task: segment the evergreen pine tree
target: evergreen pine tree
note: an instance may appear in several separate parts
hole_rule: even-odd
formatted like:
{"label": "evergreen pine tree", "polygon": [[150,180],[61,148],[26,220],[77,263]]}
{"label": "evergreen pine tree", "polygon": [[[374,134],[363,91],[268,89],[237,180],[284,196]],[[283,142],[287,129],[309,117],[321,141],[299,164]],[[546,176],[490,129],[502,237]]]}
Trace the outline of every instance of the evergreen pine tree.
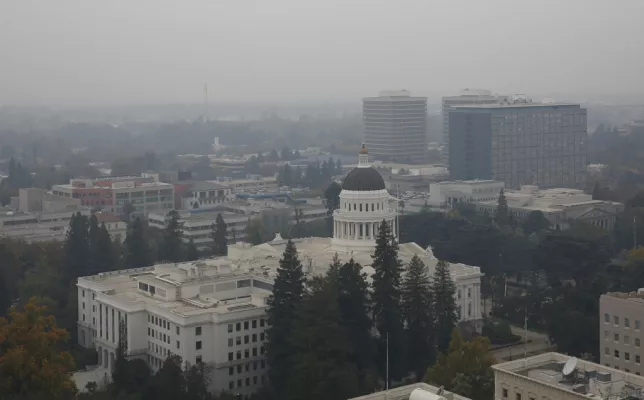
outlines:
{"label": "evergreen pine tree", "polygon": [[186,253],[186,261],[194,261],[199,259],[199,254],[197,249],[192,238],[190,238],[187,248]]}
{"label": "evergreen pine tree", "polygon": [[183,260],[182,249],[182,242],[181,238],[182,234],[180,218],[179,213],[175,210],[171,210],[168,215],[170,219],[166,227],[163,232],[163,236],[162,245],[160,249],[160,260],[175,262],[179,262]]}
{"label": "evergreen pine tree", "polygon": [[88,218],[79,212],[72,216],[63,247],[65,256],[66,273],[63,279],[67,282],[71,281],[81,276],[87,275],[87,266],[89,259]]}
{"label": "evergreen pine tree", "polygon": [[144,223],[138,218],[136,218],[128,230],[126,238],[124,242],[126,249],[126,265],[130,268],[138,268],[148,266],[152,263],[149,245],[146,237]]}
{"label": "evergreen pine tree", "polygon": [[339,304],[342,321],[353,350],[351,359],[358,369],[361,393],[369,393],[375,389],[377,378],[377,371],[375,367],[375,343],[371,332],[373,325],[371,317],[371,306],[366,273],[362,272],[362,266],[352,259],[340,267],[338,272]]}
{"label": "evergreen pine tree", "polygon": [[112,373],[112,384],[110,388],[112,393],[117,394],[129,391],[130,387],[130,372],[128,356],[127,333],[124,321],[119,321],[119,334],[118,343],[116,351],[116,356]]}
{"label": "evergreen pine tree", "polygon": [[211,228],[211,233],[213,241],[213,256],[223,256],[227,255],[227,226],[221,214],[218,214],[215,222]]}
{"label": "evergreen pine tree", "polygon": [[89,217],[88,224],[88,242],[89,262],[88,264],[89,274],[94,274],[100,272],[99,261],[97,252],[98,246],[98,241],[100,228],[98,222],[98,220],[95,214],[93,214]]}
{"label": "evergreen pine tree", "polygon": [[449,263],[439,260],[437,263],[434,273],[432,285],[433,291],[435,325],[436,345],[438,352],[444,353],[448,349],[453,329],[458,321],[456,309],[455,298],[456,287],[451,277]]}
{"label": "evergreen pine tree", "polygon": [[495,220],[496,223],[501,226],[505,226],[509,224],[509,213],[508,209],[507,200],[503,189],[501,189],[498,199],[498,203],[496,211]]}
{"label": "evergreen pine tree", "polygon": [[115,270],[117,261],[117,257],[115,251],[114,244],[108,231],[104,223],[102,223],[98,232],[96,244],[94,251],[95,257],[94,265],[98,268],[98,272],[102,272]]}
{"label": "evergreen pine tree", "polygon": [[338,301],[338,287],[337,282],[327,278],[316,278],[312,283],[312,290],[304,298],[297,308],[297,312],[289,342],[291,352],[288,360],[291,370],[288,375],[287,383],[286,398],[296,400],[302,399],[319,400],[352,398],[360,393],[357,367],[351,361],[352,348],[343,326]]}
{"label": "evergreen pine tree", "polygon": [[373,275],[373,291],[372,295],[373,305],[373,317],[375,326],[379,333],[378,349],[379,353],[379,365],[384,367],[387,351],[387,340],[389,349],[389,366],[390,378],[397,379],[401,378],[405,372],[404,360],[406,359],[401,303],[401,273],[403,269],[398,256],[398,245],[394,238],[388,223],[384,219],[379,228],[372,265],[375,271]]}
{"label": "evergreen pine tree", "polygon": [[411,370],[419,381],[422,378],[428,365],[432,364],[435,358],[433,331],[434,327],[433,304],[433,294],[431,290],[431,285],[426,266],[415,254],[409,264],[403,281],[402,302],[403,314],[406,325],[407,342],[409,350],[408,363]]}
{"label": "evergreen pine tree", "polygon": [[293,353],[292,349],[288,341],[289,335],[293,327],[296,314],[296,308],[301,301],[305,290],[305,278],[301,262],[298,258],[297,250],[293,242],[289,240],[279,264],[272,294],[268,299],[268,307],[267,314],[270,327],[267,331],[268,339],[266,345],[268,362],[270,367],[269,374],[269,380],[274,390],[279,394],[286,390],[286,382],[292,371],[292,367],[288,359]]}

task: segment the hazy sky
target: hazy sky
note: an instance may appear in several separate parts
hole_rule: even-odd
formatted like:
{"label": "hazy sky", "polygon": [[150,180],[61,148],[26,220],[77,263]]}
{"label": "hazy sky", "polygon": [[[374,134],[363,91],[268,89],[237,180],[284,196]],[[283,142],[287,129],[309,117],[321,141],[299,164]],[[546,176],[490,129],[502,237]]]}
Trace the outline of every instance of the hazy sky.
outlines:
{"label": "hazy sky", "polygon": [[548,93],[644,93],[644,0],[202,0],[0,0],[0,103],[154,103],[203,101],[203,83],[208,83],[211,100],[350,100],[377,94],[378,90],[406,88],[414,94],[435,96],[454,94],[462,88],[488,88],[497,92]]}

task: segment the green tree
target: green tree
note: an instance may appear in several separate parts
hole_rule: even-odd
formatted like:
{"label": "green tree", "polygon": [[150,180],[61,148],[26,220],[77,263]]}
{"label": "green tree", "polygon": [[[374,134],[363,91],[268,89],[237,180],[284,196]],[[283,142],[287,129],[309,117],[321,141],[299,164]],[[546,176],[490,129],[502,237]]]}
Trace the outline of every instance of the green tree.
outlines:
{"label": "green tree", "polygon": [[403,362],[406,358],[401,303],[401,274],[403,269],[398,256],[398,245],[392,234],[389,223],[383,220],[379,228],[372,264],[375,271],[373,275],[373,291],[372,295],[374,324],[379,334],[378,348],[380,357],[379,364],[384,366],[387,353],[387,341],[389,349],[389,370],[393,379],[399,379],[404,375],[406,367]]}
{"label": "green tree", "polygon": [[454,295],[455,297],[456,287],[451,277],[449,263],[439,260],[436,265],[433,278],[432,287],[433,291],[434,309],[436,344],[438,352],[445,352],[449,345],[453,330],[458,320]]}
{"label": "green tree", "polygon": [[150,250],[146,235],[144,223],[138,218],[136,218],[129,228],[124,242],[126,250],[126,263],[129,268],[138,268],[148,266],[152,264],[152,261],[150,255]]}
{"label": "green tree", "polygon": [[63,329],[57,327],[53,316],[45,314],[48,310],[33,297],[22,310],[15,306],[11,308],[8,318],[0,318],[0,378],[0,398],[29,398],[66,399],[73,398],[77,390],[70,373],[74,370],[74,362],[69,353],[60,351],[59,345],[68,338],[67,332]]}
{"label": "green tree", "polygon": [[184,373],[186,385],[186,400],[210,400],[212,397],[209,391],[210,379],[212,372],[212,368],[208,365],[204,363],[196,363],[198,364],[190,365],[186,364],[184,368]]}
{"label": "green tree", "polygon": [[96,258],[95,263],[98,267],[100,272],[115,270],[117,266],[117,255],[115,249],[114,243],[104,223],[102,223],[99,231],[95,250]]}
{"label": "green tree", "polygon": [[213,256],[223,256],[227,255],[227,226],[221,214],[218,214],[215,223],[211,227],[211,233],[213,241]]}
{"label": "green tree", "polygon": [[507,226],[510,222],[510,218],[508,206],[506,197],[502,188],[498,198],[498,203],[495,216],[495,222],[500,226]]}
{"label": "green tree", "polygon": [[182,358],[177,355],[170,355],[165,360],[161,368],[152,379],[148,392],[144,397],[151,399],[166,400],[186,400],[186,380],[182,366]]}
{"label": "green tree", "polygon": [[194,241],[192,237],[191,237],[187,246],[186,253],[186,261],[195,261],[199,259],[199,253],[194,243]]}
{"label": "green tree", "polygon": [[448,351],[439,355],[437,362],[433,367],[429,368],[425,377],[425,381],[430,384],[443,387],[458,394],[474,400],[484,400],[492,398],[494,393],[494,376],[491,366],[496,362],[493,356],[489,351],[489,340],[484,337],[477,337],[468,342],[464,341],[457,328],[454,327]]}
{"label": "green tree", "polygon": [[302,301],[305,289],[305,278],[301,262],[298,258],[297,250],[295,244],[289,239],[279,264],[272,294],[268,297],[268,308],[267,313],[270,326],[267,331],[268,339],[266,345],[268,362],[270,366],[269,375],[271,385],[277,392],[286,391],[286,382],[293,370],[288,358],[293,354],[293,350],[288,340],[289,335],[293,328],[298,304]]}
{"label": "green tree", "polygon": [[132,216],[135,210],[133,205],[132,203],[128,201],[123,205],[121,219],[129,224],[132,220]]}
{"label": "green tree", "polygon": [[338,268],[337,276],[339,295],[339,305],[342,318],[341,320],[346,330],[353,352],[351,359],[358,369],[361,390],[362,394],[374,391],[377,377],[377,370],[375,370],[375,345],[371,332],[373,325],[371,317],[371,304],[366,274],[362,270],[362,266],[352,259]]}
{"label": "green tree", "polygon": [[179,213],[175,210],[173,210],[168,213],[169,220],[163,232],[162,244],[160,250],[160,260],[175,262],[179,262],[183,260],[182,243],[182,225]]}
{"label": "green tree", "polygon": [[335,210],[339,208],[340,204],[340,200],[339,196],[342,189],[338,183],[334,181],[325,189],[324,194],[326,201],[327,215],[331,216]]}
{"label": "green tree", "polygon": [[408,360],[409,367],[416,375],[417,379],[421,379],[428,365],[432,364],[435,356],[434,351],[435,342],[433,334],[434,329],[433,296],[431,285],[426,266],[415,254],[409,264],[402,285],[402,304],[403,316],[406,323],[406,332],[409,351]]}
{"label": "green tree", "polygon": [[525,235],[528,236],[533,233],[537,233],[546,230],[550,226],[549,222],[542,212],[538,210],[536,210],[529,213],[528,216],[524,222],[522,227]]}
{"label": "green tree", "polygon": [[311,292],[305,296],[302,302],[297,308],[297,314],[289,342],[292,351],[290,359],[291,369],[287,382],[287,398],[295,400],[302,399],[322,400],[351,398],[359,394],[358,368],[351,361],[351,344],[341,323],[341,315],[338,302],[338,283],[328,278],[317,278],[312,284]]}
{"label": "green tree", "polygon": [[262,220],[259,218],[249,218],[247,225],[246,234],[246,240],[254,245],[260,244],[264,242],[265,235]]}
{"label": "green tree", "polygon": [[65,281],[69,282],[78,277],[87,275],[87,266],[89,258],[88,223],[87,217],[78,212],[71,217],[69,227],[63,246],[65,254],[65,264],[66,272],[63,277]]}

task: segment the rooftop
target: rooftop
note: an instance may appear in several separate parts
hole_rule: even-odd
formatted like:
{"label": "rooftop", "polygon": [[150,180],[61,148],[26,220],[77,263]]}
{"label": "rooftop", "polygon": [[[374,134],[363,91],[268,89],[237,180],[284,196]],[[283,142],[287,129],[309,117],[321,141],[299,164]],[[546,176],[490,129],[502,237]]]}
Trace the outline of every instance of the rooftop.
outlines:
{"label": "rooftop", "polygon": [[[522,379],[568,392],[583,398],[595,398],[605,400],[636,399],[644,398],[642,391],[644,387],[644,377],[607,367],[587,361],[575,359],[563,354],[551,352],[535,356],[493,365],[494,370],[514,375]],[[570,373],[564,374],[564,366],[568,362],[572,367]]]}
{"label": "rooftop", "polygon": [[[394,388],[387,391],[382,391],[350,399],[348,400],[405,400],[409,399],[411,392],[418,389],[434,394],[438,393],[440,389],[437,387],[424,383],[415,383],[412,384]],[[470,400],[467,398],[448,391],[444,391],[440,396],[441,396],[448,400]]]}
{"label": "rooftop", "polygon": [[539,103],[519,102],[513,103],[501,102],[503,103],[474,104],[460,105],[456,105],[452,107],[456,110],[481,109],[496,109],[519,108],[541,108],[539,107],[550,108],[564,107],[571,108],[581,108],[580,104],[568,103]]}
{"label": "rooftop", "polygon": [[608,292],[600,297],[609,297],[637,303],[644,303],[644,287],[634,292]]}
{"label": "rooftop", "polygon": [[492,180],[483,180],[476,179],[472,180],[464,180],[446,181],[435,183],[439,185],[461,184],[475,185],[482,184],[491,184],[496,183],[503,184],[503,182]]}

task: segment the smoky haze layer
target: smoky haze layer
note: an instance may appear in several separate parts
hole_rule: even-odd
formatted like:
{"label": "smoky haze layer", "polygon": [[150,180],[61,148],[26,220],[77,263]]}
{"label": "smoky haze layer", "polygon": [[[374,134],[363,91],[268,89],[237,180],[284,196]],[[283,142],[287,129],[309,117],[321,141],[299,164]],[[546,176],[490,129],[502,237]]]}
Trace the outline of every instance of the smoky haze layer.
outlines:
{"label": "smoky haze layer", "polygon": [[527,1],[507,0],[461,1],[409,0],[385,1],[361,0],[189,0],[122,0],[100,1],[72,0],[41,1],[29,0],[0,0],[0,49],[3,57],[0,72],[0,104],[122,104],[184,102],[202,102],[207,82],[211,101],[244,101],[347,100],[375,94],[382,88],[408,88],[413,94],[435,96],[453,93],[464,87],[489,88],[501,92],[597,94],[638,94],[644,92],[644,55],[640,50],[644,40],[644,0],[557,0]]}

